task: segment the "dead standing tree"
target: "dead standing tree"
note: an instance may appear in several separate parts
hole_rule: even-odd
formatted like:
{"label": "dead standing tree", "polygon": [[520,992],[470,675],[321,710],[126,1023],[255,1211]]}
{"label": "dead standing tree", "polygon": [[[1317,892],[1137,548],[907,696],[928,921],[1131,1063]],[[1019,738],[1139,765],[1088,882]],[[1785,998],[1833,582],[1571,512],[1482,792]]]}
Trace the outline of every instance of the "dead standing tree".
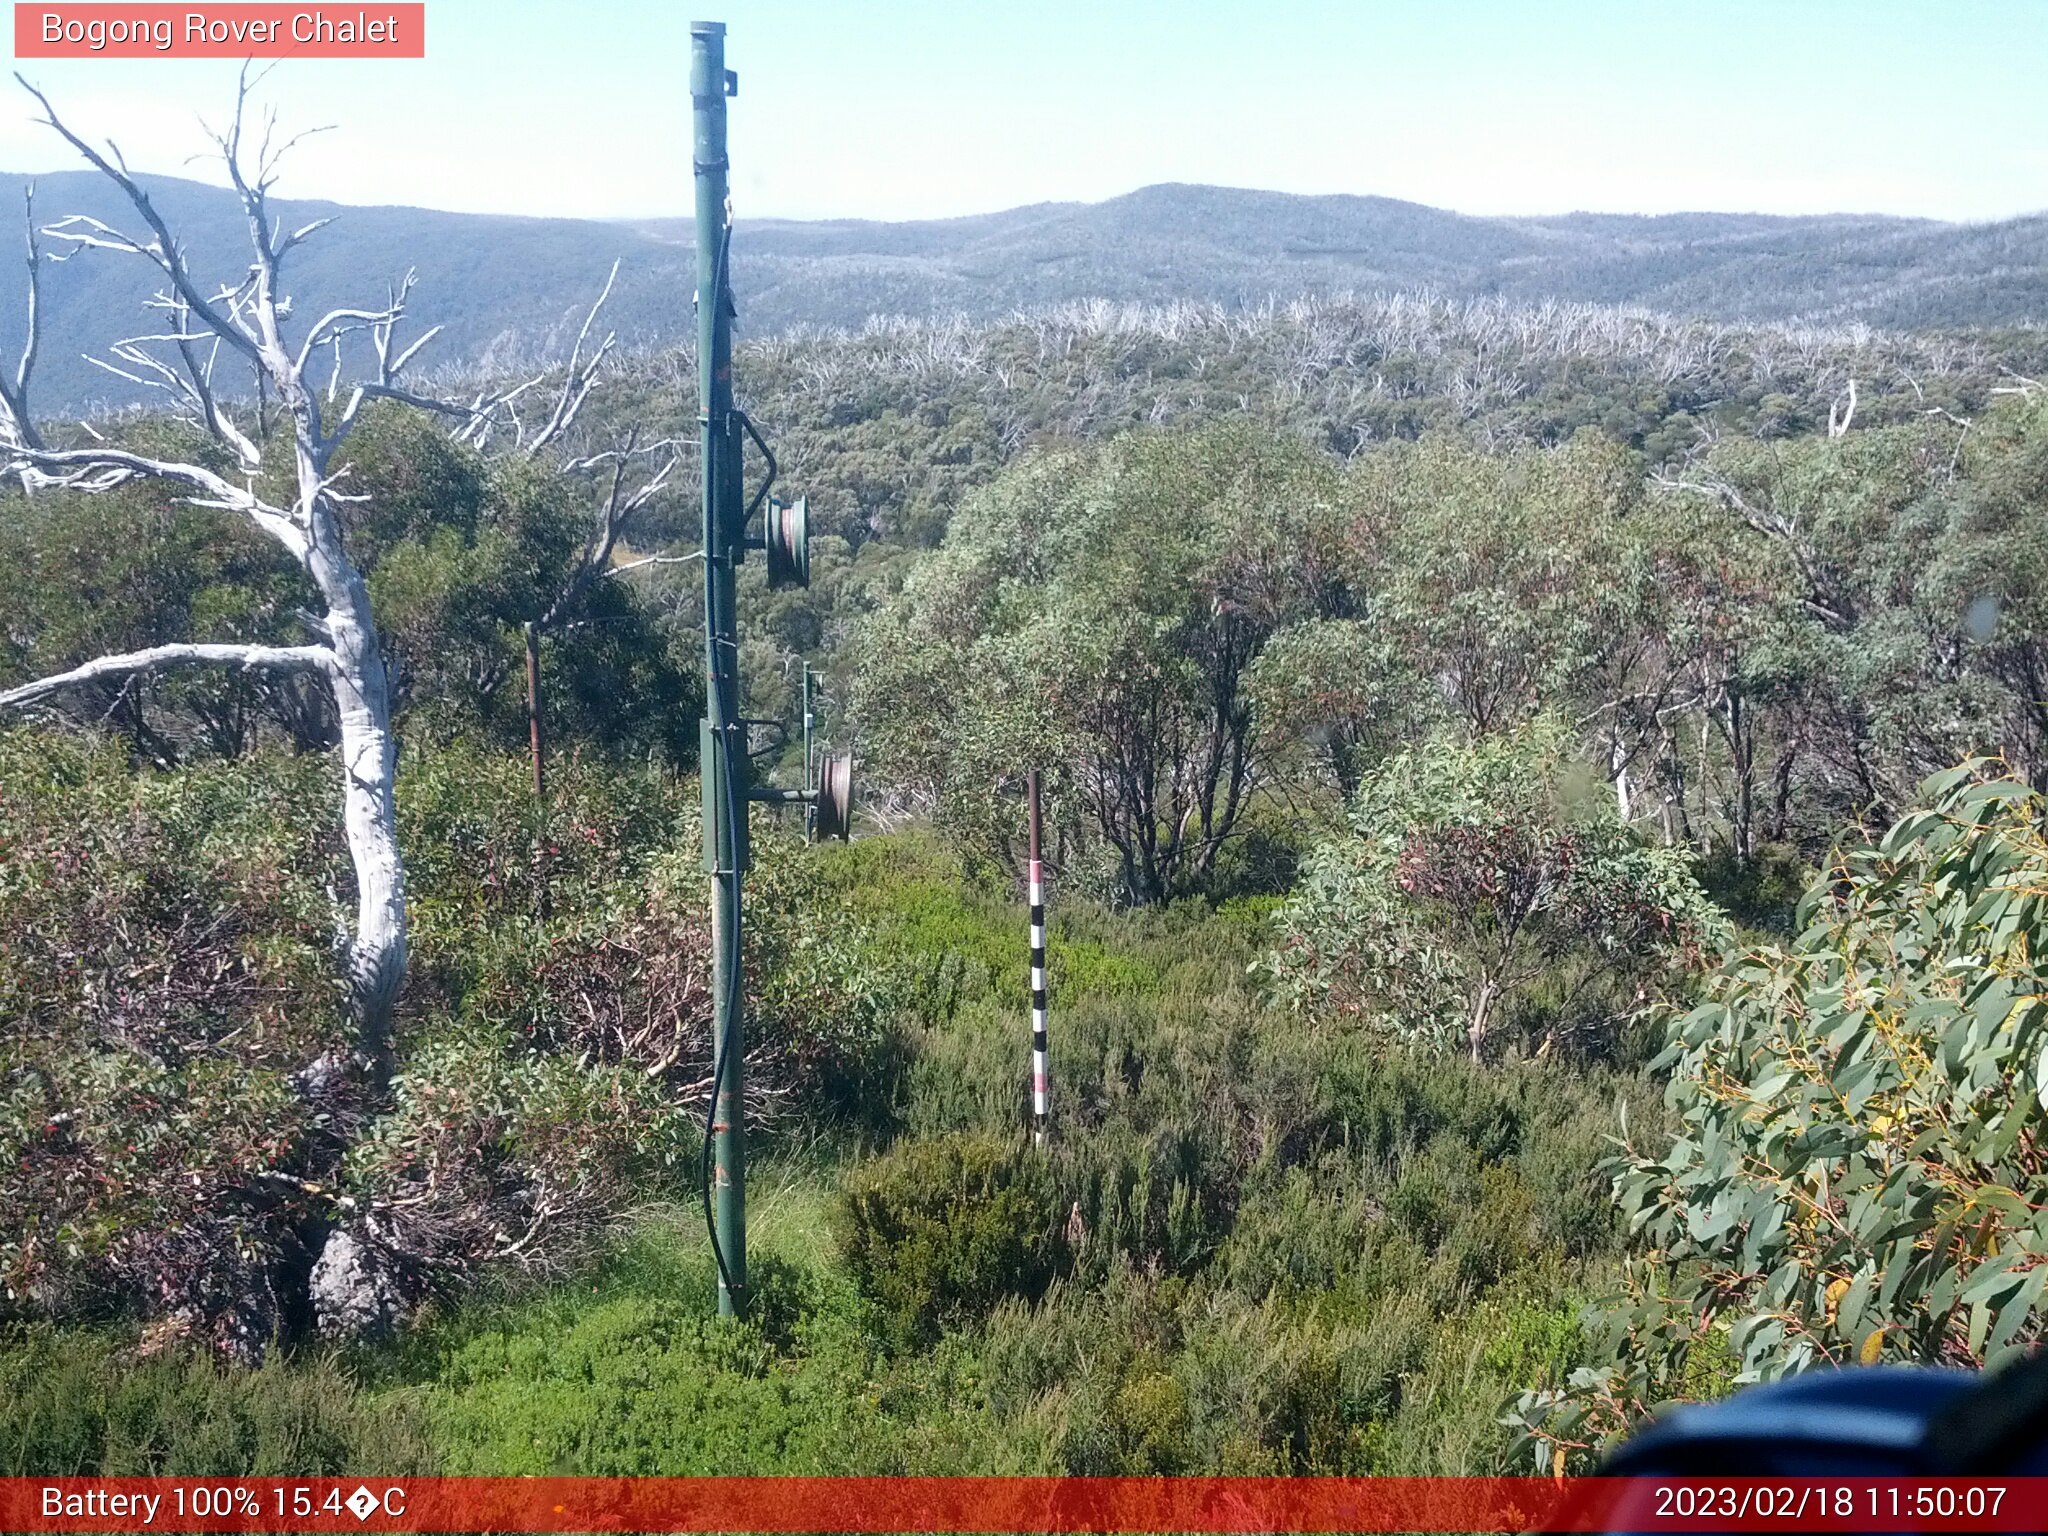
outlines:
{"label": "dead standing tree", "polygon": [[[594,516],[582,549],[543,611],[525,623],[530,746],[535,796],[545,805],[539,647],[543,635],[584,622],[571,616],[598,578],[647,566],[670,563],[678,557],[653,555],[614,566],[614,552],[635,516],[664,491],[683,458],[681,441],[669,436],[642,446],[636,429],[606,448],[559,460],[559,473],[571,479],[594,478],[597,484]],[[555,403],[544,421],[530,432],[518,414],[517,399],[541,380],[535,378],[505,393],[497,403],[509,423],[513,452],[533,459],[567,441],[617,339],[610,330],[587,353],[596,325],[617,278],[620,264],[616,260],[575,339]],[[487,448],[499,408],[474,416],[456,431],[480,449]]]}
{"label": "dead standing tree", "polygon": [[[246,517],[287,552],[316,588],[326,611],[303,616],[311,641],[292,645],[180,643],[105,657],[0,693],[0,707],[19,708],[75,687],[184,667],[209,666],[318,677],[331,698],[339,745],[345,836],[355,876],[357,912],[345,946],[346,982],[361,1062],[378,1082],[390,1071],[390,1022],[407,961],[407,910],[394,807],[395,754],[387,672],[364,578],[344,546],[340,508],[350,500],[330,466],[367,401],[384,397],[460,418],[465,426],[490,418],[504,396],[459,404],[416,395],[401,384],[402,372],[436,331],[397,348],[410,279],[380,308],[337,308],[318,317],[294,346],[285,333],[292,306],[280,276],[287,255],[329,221],[321,219],[287,231],[273,216],[268,200],[280,159],[296,139],[273,145],[274,117],[248,163],[245,124],[250,82],[244,71],[229,128],[213,136],[245,215],[253,260],[236,282],[208,290],[191,271],[183,248],[113,145],[103,154],[64,123],[42,91],[20,80],[42,109],[41,119],[121,190],[146,232],[133,235],[82,214],[60,219],[40,232],[63,251],[46,260],[105,250],[158,267],[164,283],[149,304],[161,328],[113,343],[110,370],[136,384],[161,391],[232,456],[240,481],[197,463],[152,458],[93,440],[60,448],[30,418],[26,404],[37,343],[38,252],[30,235],[28,335],[17,377],[0,398],[0,449],[7,471],[32,490],[52,486],[90,495],[146,478],[180,489],[189,503]],[[288,495],[272,497],[261,488],[277,440],[237,425],[234,406],[215,385],[215,367],[223,356],[242,359],[277,410],[291,457]],[[307,379],[317,359],[352,334],[368,335],[376,356],[375,376],[340,393],[338,367],[325,398]]]}
{"label": "dead standing tree", "polygon": [[[333,1103],[337,1127],[379,1110],[392,1067],[392,1016],[407,964],[407,903],[395,818],[391,684],[364,577],[344,544],[344,508],[369,499],[347,487],[342,446],[368,403],[383,399],[445,417],[452,438],[476,449],[552,459],[568,453],[571,434],[615,344],[610,334],[592,344],[611,282],[586,315],[557,392],[537,392],[553,371],[455,401],[410,387],[404,372],[439,329],[399,342],[413,276],[392,287],[382,307],[330,309],[300,332],[281,275],[286,257],[327,220],[285,230],[268,204],[281,155],[270,121],[251,150],[245,138],[250,80],[243,74],[229,128],[215,139],[245,217],[253,261],[231,284],[202,288],[183,249],[115,148],[100,152],[65,125],[43,94],[23,81],[50,126],[123,193],[143,229],[134,235],[83,215],[29,228],[27,341],[11,382],[0,378],[0,468],[31,492],[54,487],[89,496],[137,481],[158,481],[191,504],[246,518],[285,550],[310,581],[324,612],[300,614],[309,638],[300,644],[171,643],[99,658],[0,694],[0,710],[34,704],[75,688],[132,681],[175,668],[214,666],[313,683],[328,710],[340,760],[343,824],[356,882],[356,918],[339,935],[358,1060],[370,1090],[361,1100],[344,1089],[344,1062],[326,1055],[294,1075],[301,1092]],[[333,1206],[305,1235],[318,1250],[309,1285],[322,1328],[373,1327],[429,1278],[425,1270],[490,1261],[544,1262],[539,1238],[563,1220],[587,1219],[588,1190],[569,1200],[546,1170],[504,1169],[483,1198],[459,1179],[438,1190],[432,1180],[342,1197],[332,1187],[277,1170],[256,1175]],[[173,412],[210,436],[232,467],[151,457],[107,442],[88,426],[69,434],[40,431],[28,408],[44,266],[91,250],[149,262],[163,279],[148,308],[161,322],[149,333],[115,341],[103,367],[139,387],[162,392]],[[559,472],[599,480],[592,531],[537,624],[564,627],[611,562],[622,530],[661,491],[679,462],[676,443],[629,440],[556,463]],[[232,396],[216,385],[217,366],[248,366],[254,398]],[[344,383],[343,346],[368,345],[368,378]],[[241,1343],[260,1354],[263,1307]]]}

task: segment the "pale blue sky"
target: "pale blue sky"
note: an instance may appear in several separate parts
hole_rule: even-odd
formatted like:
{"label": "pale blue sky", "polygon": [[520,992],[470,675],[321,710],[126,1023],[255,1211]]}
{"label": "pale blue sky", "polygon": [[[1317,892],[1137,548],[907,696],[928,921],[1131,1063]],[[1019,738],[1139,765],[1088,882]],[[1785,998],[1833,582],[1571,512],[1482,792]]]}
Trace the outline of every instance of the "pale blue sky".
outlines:
{"label": "pale blue sky", "polygon": [[[686,26],[695,15],[724,19],[743,90],[731,107],[735,200],[741,216],[943,217],[1047,200],[1098,199],[1165,180],[1401,197],[1475,213],[1713,209],[1777,212],[1879,211],[1981,220],[2048,207],[2048,6],[2037,0],[1256,0],[726,0],[428,0],[426,60],[287,62],[267,87],[288,125],[338,124],[297,152],[279,190],[294,195],[496,212],[606,216],[683,213],[688,203]],[[205,177],[194,113],[219,113],[234,67],[216,60],[29,61],[28,72],[84,131],[116,138],[136,167]],[[47,170],[72,162],[0,96],[0,169]]]}

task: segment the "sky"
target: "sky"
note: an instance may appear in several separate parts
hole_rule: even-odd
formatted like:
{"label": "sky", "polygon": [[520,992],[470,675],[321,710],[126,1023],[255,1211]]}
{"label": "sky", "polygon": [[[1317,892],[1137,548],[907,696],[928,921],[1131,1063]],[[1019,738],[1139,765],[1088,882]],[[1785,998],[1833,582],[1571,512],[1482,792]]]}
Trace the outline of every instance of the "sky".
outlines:
{"label": "sky", "polygon": [[[424,60],[286,60],[263,83],[284,127],[335,126],[294,150],[277,194],[486,212],[609,218],[683,214],[689,206],[687,23],[699,15],[727,22],[727,62],[742,78],[730,125],[735,213],[745,217],[943,218],[1044,201],[1101,199],[1163,181],[1398,197],[1475,214],[1677,211],[1880,212],[1983,221],[2048,207],[2048,5],[2029,0],[1240,0],[572,0],[428,0]],[[230,105],[235,66],[222,60],[27,60],[24,70],[81,132],[117,141],[134,168],[218,181],[200,125]],[[20,99],[0,95],[0,170],[43,172],[77,164]]]}

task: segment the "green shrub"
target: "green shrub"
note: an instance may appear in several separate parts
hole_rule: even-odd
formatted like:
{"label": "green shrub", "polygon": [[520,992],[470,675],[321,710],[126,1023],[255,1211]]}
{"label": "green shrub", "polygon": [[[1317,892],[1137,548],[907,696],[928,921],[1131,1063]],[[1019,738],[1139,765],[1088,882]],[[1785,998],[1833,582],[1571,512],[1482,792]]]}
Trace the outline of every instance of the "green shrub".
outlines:
{"label": "green shrub", "polygon": [[1981,1366],[2011,1357],[2042,1337],[2040,1302],[2048,1275],[2048,1221],[2027,1198],[2048,1176],[2041,1147],[2048,1097],[2048,849],[2041,796],[1973,762],[1925,783],[1926,808],[1907,813],[1874,845],[1845,852],[1800,903],[1797,937],[1733,957],[1712,981],[1704,1002],[1671,1022],[1669,1109],[1680,1124],[1676,1140],[1636,1136],[1611,1167],[1616,1198],[1641,1243],[1619,1300],[1589,1319],[1589,1362],[1563,1394],[1529,1393],[1518,1408],[1539,1461],[1622,1434],[1658,1401],[1716,1384],[1774,1378],[1824,1364],[1899,1359]]}
{"label": "green shrub", "polygon": [[[893,1004],[911,1018],[932,1025],[947,1025],[962,1011],[987,1002],[1022,1011],[1029,1003],[1028,921],[1021,891],[998,887],[989,876],[972,883],[961,862],[924,834],[912,833],[821,849],[815,863],[821,895],[843,906],[862,926],[865,955],[885,982]],[[1048,927],[1048,975],[1062,1006],[1084,997],[1146,992],[1160,985],[1158,968],[1146,954],[1133,953],[1132,934],[1121,924],[1100,933],[1090,926],[1103,915],[1091,902],[1055,903]]]}
{"label": "green shrub", "polygon": [[1037,1296],[1054,1275],[1057,1259],[1050,1178],[1044,1161],[1025,1146],[992,1136],[961,1135],[911,1143],[856,1169],[847,1180],[840,1216],[845,1259],[862,1292],[879,1308],[892,1338],[904,1345],[931,1342],[944,1324],[983,1315],[1005,1296]]}
{"label": "green shrub", "polygon": [[[344,1064],[352,1042],[333,945],[346,870],[326,757],[264,751],[166,772],[137,769],[112,747],[13,728],[0,733],[0,1188],[0,1314],[70,1319],[124,1313],[251,1361],[306,1316],[306,1273],[332,1225],[345,1224],[378,1271],[380,1319],[436,1289],[460,1291],[492,1266],[562,1263],[650,1190],[671,1196],[690,1185],[712,1051],[709,938],[693,789],[654,769],[559,764],[543,809],[519,760],[450,749],[407,750],[396,787],[411,896],[413,968],[400,1004],[396,1072],[374,1105]],[[887,1008],[857,924],[835,914],[802,843],[764,828],[757,838],[748,941],[751,1071],[757,1111],[843,1112],[885,1057]]]}
{"label": "green shrub", "polygon": [[417,1475],[435,1470],[424,1426],[408,1399],[367,1397],[332,1356],[316,1355],[292,1362],[274,1358],[259,1369],[226,1369],[217,1361],[178,1348],[139,1358],[125,1341],[99,1331],[32,1328],[0,1338],[0,1476],[325,1476],[359,1474]]}
{"label": "green shrub", "polygon": [[1747,863],[1738,860],[1731,849],[1721,847],[1699,862],[1699,880],[1709,896],[1741,926],[1779,936],[1790,936],[1797,907],[1815,872],[1798,848],[1784,843],[1764,843]]}
{"label": "green shrub", "polygon": [[1208,1261],[1223,1238],[1235,1203],[1236,1175],[1198,1125],[1183,1121],[1142,1132],[1122,1123],[1060,1141],[1051,1158],[1056,1210],[1064,1213],[1062,1256],[1079,1278],[1098,1280],[1119,1264],[1133,1264],[1154,1273],[1189,1274]]}
{"label": "green shrub", "polygon": [[630,1297],[592,1303],[563,1331],[518,1330],[474,1338],[441,1361],[433,1399],[432,1424],[450,1474],[634,1476],[784,1472],[816,1469],[819,1436],[852,1407],[845,1393],[819,1390],[823,1383],[794,1382],[771,1369],[774,1352],[757,1328],[720,1324],[702,1287],[669,1299]]}
{"label": "green shrub", "polygon": [[1259,1302],[1204,1280],[1156,1279],[1125,1267],[1091,1288],[1056,1284],[1037,1307],[1007,1302],[991,1318],[982,1347],[989,1409],[1001,1425],[1048,1434],[1059,1465],[1071,1475],[1350,1474],[1488,1471],[1500,1466],[1510,1442],[1498,1419],[1501,1396],[1521,1381],[1483,1358],[1505,1308],[1449,1316],[1439,1300],[1419,1291],[1392,1292],[1339,1317],[1276,1296]]}
{"label": "green shrub", "polygon": [[1387,1037],[1442,1047],[1464,1044],[1476,1061],[1500,1033],[1610,1055],[1617,1029],[1644,1013],[1652,989],[1676,982],[1718,949],[1726,923],[1698,888],[1680,851],[1643,844],[1617,815],[1613,795],[1577,762],[1562,726],[1544,722],[1478,741],[1444,738],[1390,759],[1362,783],[1350,807],[1350,833],[1317,849],[1279,918],[1279,941],[1261,967],[1279,994],[1303,1010],[1353,1021]]}
{"label": "green shrub", "polygon": [[271,753],[174,772],[135,771],[113,747],[21,729],[0,731],[0,1210],[0,1314],[81,1315],[134,1306],[243,1359],[259,1354],[282,1324],[270,1278],[295,1253],[300,1225],[319,1209],[294,1180],[318,1169],[325,1132],[291,1075],[352,1040],[331,948],[337,913],[326,890],[344,869],[326,762]]}
{"label": "green shrub", "polygon": [[777,1235],[772,1223],[750,1258],[751,1314],[742,1322],[716,1319],[714,1272],[695,1212],[643,1226],[603,1263],[544,1290],[453,1308],[378,1357],[385,1395],[417,1404],[441,1471],[482,1475],[953,1474],[1052,1470],[1028,1457],[1028,1434],[998,1436],[980,1408],[975,1360],[950,1343],[895,1364],[879,1355],[872,1313],[841,1269],[820,1265],[800,1234]]}

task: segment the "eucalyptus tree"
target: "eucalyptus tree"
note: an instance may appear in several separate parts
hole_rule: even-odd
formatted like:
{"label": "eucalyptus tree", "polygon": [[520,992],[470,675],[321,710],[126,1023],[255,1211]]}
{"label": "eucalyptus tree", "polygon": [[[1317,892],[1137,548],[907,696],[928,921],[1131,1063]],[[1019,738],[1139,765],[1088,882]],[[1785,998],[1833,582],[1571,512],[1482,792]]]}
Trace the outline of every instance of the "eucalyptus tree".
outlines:
{"label": "eucalyptus tree", "polygon": [[1257,716],[1260,751],[1276,782],[1292,781],[1304,789],[1326,784],[1338,805],[1348,802],[1371,767],[1439,713],[1426,682],[1393,637],[1369,615],[1348,615],[1307,618],[1274,634],[1248,670],[1247,689]]}
{"label": "eucalyptus tree", "polygon": [[1590,432],[1560,448],[1487,451],[1461,438],[1439,435],[1358,458],[1348,475],[1359,568],[1351,584],[1371,592],[1369,608],[1378,642],[1400,656],[1434,696],[1432,710],[1415,720],[1410,738],[1427,734],[1435,720],[1448,721],[1475,739],[1518,728],[1548,708],[1578,720],[1589,750],[1605,765],[1624,821],[1640,813],[1669,715],[1678,702],[1682,656],[1672,625],[1670,591],[1684,556],[1664,518],[1643,497],[1640,470],[1627,450]]}
{"label": "eucalyptus tree", "polygon": [[1598,1050],[1647,1009],[1658,986],[1676,980],[1720,943],[1721,920],[1695,884],[1683,851],[1647,844],[1625,826],[1593,767],[1578,758],[1569,732],[1553,718],[1472,740],[1445,734],[1389,759],[1365,779],[1349,805],[1346,832],[1314,849],[1276,922],[1277,946],[1261,963],[1277,992],[1295,1005],[1398,1040],[1446,1048],[1461,1044],[1477,1062],[1506,1029],[1532,1024],[1543,1043]]}
{"label": "eucalyptus tree", "polygon": [[1621,1129],[1621,1148],[1605,1169],[1639,1252],[1621,1273],[1620,1296],[1586,1316],[1586,1363],[1558,1390],[1525,1392],[1515,1412],[1540,1467],[1560,1467],[1710,1383],[1775,1379],[1829,1364],[1890,1361],[1993,1367],[2039,1344],[2048,1267],[2048,1220],[2027,1197],[2048,1175],[2043,1133],[2048,1114],[2044,949],[2048,949],[2048,853],[2041,796],[1979,759],[1929,778],[1915,807],[1869,844],[1846,847],[1803,896],[1791,937],[1731,950],[1695,1005],[1668,1016],[1668,1123]]}
{"label": "eucalyptus tree", "polygon": [[1947,497],[1939,545],[1926,565],[1922,607],[1935,624],[1943,657],[1994,689],[1985,711],[1980,743],[1996,750],[2036,790],[2048,790],[2048,397],[2029,383],[1970,425],[1956,453],[1965,482]]}
{"label": "eucalyptus tree", "polygon": [[1781,838],[1793,829],[1795,799],[1825,836],[1846,819],[1869,826],[1910,802],[1916,781],[1969,753],[2009,746],[2025,757],[2034,738],[2027,707],[2009,699],[2009,686],[2027,687],[2031,497],[2021,433],[1975,449],[1968,426],[1938,412],[1908,425],[1848,429],[1784,441],[1727,440],[1655,478],[1671,505],[1690,525],[1691,581],[1683,597],[1693,628],[1687,681],[1697,713],[1700,789],[1712,793],[1739,861],[1752,857],[1760,831]]}
{"label": "eucalyptus tree", "polygon": [[1345,606],[1331,551],[1337,468],[1320,452],[1298,440],[1233,425],[1194,432],[1136,432],[1098,448],[1056,448],[1028,457],[966,502],[938,550],[864,628],[856,710],[864,747],[886,781],[990,857],[1004,857],[1018,823],[1010,797],[1026,766],[1046,771],[1055,824],[1074,850],[1071,875],[1088,861],[1107,887],[1131,902],[1159,902],[1203,887],[1266,781],[1248,674],[1267,641],[1291,623]]}

